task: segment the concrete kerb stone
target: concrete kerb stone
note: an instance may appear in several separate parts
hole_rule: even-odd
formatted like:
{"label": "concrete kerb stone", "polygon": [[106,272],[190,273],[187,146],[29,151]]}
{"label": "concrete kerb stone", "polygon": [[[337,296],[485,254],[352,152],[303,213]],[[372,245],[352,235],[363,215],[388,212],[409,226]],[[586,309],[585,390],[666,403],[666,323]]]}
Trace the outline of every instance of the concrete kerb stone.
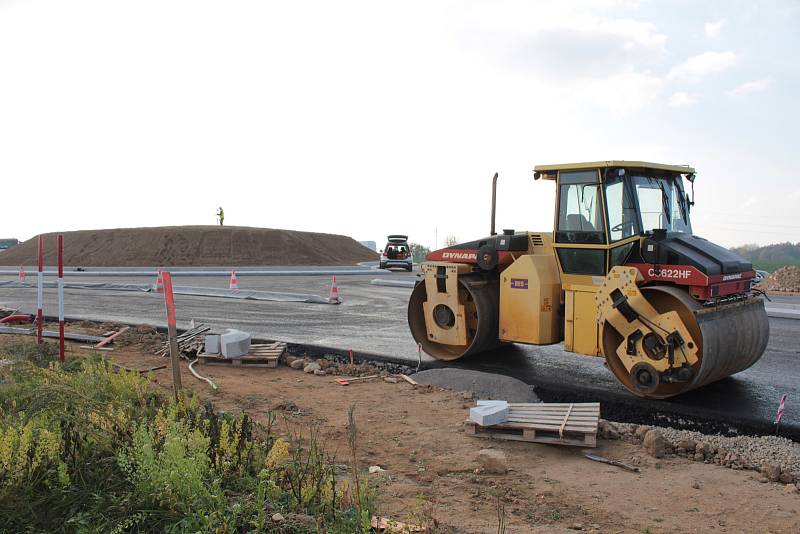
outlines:
{"label": "concrete kerb stone", "polygon": [[219,334],[205,334],[204,352],[207,354],[219,354],[221,349],[221,340]]}
{"label": "concrete kerb stone", "polygon": [[469,417],[470,420],[482,426],[489,426],[503,423],[507,420],[509,412],[509,407],[508,402],[501,400],[480,400],[477,402],[478,406],[470,408]]}
{"label": "concrete kerb stone", "polygon": [[220,337],[220,343],[222,355],[226,358],[237,358],[247,355],[250,349],[251,343],[251,334],[235,329],[226,329]]}

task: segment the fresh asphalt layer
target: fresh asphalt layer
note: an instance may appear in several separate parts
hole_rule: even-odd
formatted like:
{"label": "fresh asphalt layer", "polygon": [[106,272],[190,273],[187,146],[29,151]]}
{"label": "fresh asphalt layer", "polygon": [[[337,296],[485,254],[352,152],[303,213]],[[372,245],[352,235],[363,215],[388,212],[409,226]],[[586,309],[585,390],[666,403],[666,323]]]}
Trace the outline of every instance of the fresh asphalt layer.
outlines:
{"label": "fresh asphalt layer", "polygon": [[[542,347],[511,345],[493,352],[452,362],[454,366],[512,376],[536,387],[536,394],[545,401],[601,401],[603,417],[640,423],[667,424],[713,432],[770,433],[780,396],[787,393],[787,408],[779,433],[800,441],[800,409],[793,408],[800,399],[800,320],[770,317],[770,340],[765,354],[755,366],[739,374],[670,400],[652,401],[640,399],[627,392],[605,368],[602,359],[566,353],[560,344]],[[236,328],[250,332],[256,338],[276,340],[340,352],[352,349],[357,354],[402,362],[413,366],[417,364],[416,345],[407,328],[406,307],[410,288],[372,285],[376,271],[367,269],[363,275],[349,275],[336,279],[343,304],[336,306],[300,303],[246,301],[230,299],[176,295],[176,303],[179,325],[186,327],[191,319],[218,328]],[[69,290],[65,291],[66,314],[69,318],[165,326],[163,296],[157,293]],[[239,285],[244,289],[306,293],[328,296],[330,288],[330,277],[304,274],[272,276],[254,274],[240,278]],[[1,288],[0,305],[28,313],[35,313],[36,289]],[[193,276],[192,286],[227,287],[227,279],[219,276]],[[57,308],[55,289],[45,289],[45,315],[55,315]],[[380,276],[382,280],[411,281],[417,275],[398,271]],[[790,308],[800,307],[800,297],[773,297],[774,303]],[[141,276],[114,276],[114,282],[141,282]],[[110,281],[107,276],[93,278],[89,273],[81,276],[81,282]],[[423,354],[423,367],[442,366]],[[15,279],[10,276],[0,276],[0,280]]]}

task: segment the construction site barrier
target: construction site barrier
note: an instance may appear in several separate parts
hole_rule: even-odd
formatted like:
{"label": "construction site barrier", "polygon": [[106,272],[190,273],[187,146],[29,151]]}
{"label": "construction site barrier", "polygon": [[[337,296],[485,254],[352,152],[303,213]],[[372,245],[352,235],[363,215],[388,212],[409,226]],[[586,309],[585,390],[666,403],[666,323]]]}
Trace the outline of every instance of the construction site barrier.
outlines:
{"label": "construction site barrier", "polygon": [[[236,268],[237,277],[248,276],[319,276],[384,275],[393,274],[389,271],[383,271],[366,268],[354,269],[311,269],[293,270],[279,269],[241,270]],[[121,276],[136,277],[140,276],[151,277],[156,277],[159,269],[133,270],[88,270],[76,271],[65,268],[63,276],[96,276],[101,277],[112,276],[117,277]],[[231,269],[226,270],[194,270],[170,271],[173,277],[180,276],[221,276],[230,277]],[[19,277],[20,272],[18,268],[0,268],[0,275],[11,275]],[[42,273],[46,276],[57,276],[57,270],[47,270]]]}
{"label": "construction site barrier", "polygon": [[381,279],[374,279],[370,281],[371,286],[372,285],[390,287],[414,288],[417,282],[414,280],[395,280],[389,279],[385,280]]}
{"label": "construction site barrier", "polygon": [[[91,335],[68,332],[63,334],[65,339],[75,341],[90,343],[95,343],[103,341],[106,338]],[[38,328],[27,328],[0,326],[0,334],[34,335]],[[42,336],[46,338],[52,338],[59,339],[60,335],[63,335],[58,331],[43,331]]]}
{"label": "construction site barrier", "polygon": [[[173,286],[173,293],[177,295],[233,298],[247,300],[328,304],[334,304],[325,297],[316,295],[254,290],[232,290],[225,288],[216,288],[181,286]],[[64,283],[64,289],[71,289],[146,292],[155,292],[154,286],[150,284],[83,283]],[[37,285],[13,280],[15,281],[0,281],[0,288],[33,288]],[[44,287],[51,288],[57,287],[57,282],[44,282]]]}

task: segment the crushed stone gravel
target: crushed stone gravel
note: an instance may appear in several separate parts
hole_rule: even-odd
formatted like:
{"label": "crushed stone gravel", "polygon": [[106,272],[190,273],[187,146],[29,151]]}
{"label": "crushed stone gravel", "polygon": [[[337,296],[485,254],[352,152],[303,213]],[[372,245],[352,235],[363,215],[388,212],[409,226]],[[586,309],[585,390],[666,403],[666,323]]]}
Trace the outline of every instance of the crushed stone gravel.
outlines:
{"label": "crushed stone gravel", "polygon": [[[705,443],[717,449],[723,449],[727,452],[736,454],[745,459],[757,469],[768,464],[781,464],[782,470],[792,473],[796,478],[800,476],[800,444],[779,436],[736,436],[706,435],[699,432],[652,426],[648,427],[658,430],[666,440],[674,446],[682,440],[692,440],[698,443]],[[623,423],[614,423],[618,429],[624,429],[633,434],[638,426],[647,426]]]}

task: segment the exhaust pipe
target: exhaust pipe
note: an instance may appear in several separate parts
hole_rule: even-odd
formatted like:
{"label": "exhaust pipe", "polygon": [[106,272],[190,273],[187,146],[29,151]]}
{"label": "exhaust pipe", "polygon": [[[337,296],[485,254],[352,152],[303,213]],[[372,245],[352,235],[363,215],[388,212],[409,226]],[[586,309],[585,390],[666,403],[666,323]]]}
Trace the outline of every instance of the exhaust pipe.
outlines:
{"label": "exhaust pipe", "polygon": [[493,176],[492,185],[491,222],[490,236],[494,236],[497,235],[495,229],[496,201],[496,190],[498,175],[497,171]]}

